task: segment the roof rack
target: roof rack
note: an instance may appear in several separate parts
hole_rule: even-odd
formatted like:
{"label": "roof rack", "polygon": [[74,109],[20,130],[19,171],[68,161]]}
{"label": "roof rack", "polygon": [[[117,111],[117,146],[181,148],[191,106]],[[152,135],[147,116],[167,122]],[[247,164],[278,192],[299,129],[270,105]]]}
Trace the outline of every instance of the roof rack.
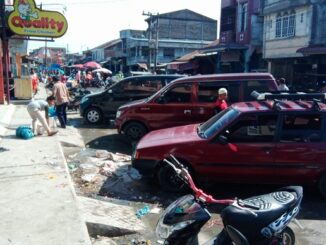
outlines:
{"label": "roof rack", "polygon": [[310,101],[319,100],[319,102],[321,102],[326,101],[326,93],[309,93],[297,92],[293,93],[281,92],[274,93],[268,92],[264,93],[260,93],[254,90],[251,94],[252,97],[259,101],[266,100],[312,100]]}
{"label": "roof rack", "polygon": [[251,94],[252,97],[259,101],[269,100],[273,100],[274,102],[272,106],[272,109],[277,110],[281,110],[281,106],[282,102],[289,100],[293,101],[308,100],[313,102],[311,109],[314,110],[321,110],[320,104],[318,103],[325,102],[326,100],[326,93],[309,93],[297,92],[293,93],[283,92],[277,92],[273,93],[269,92],[264,93],[260,93],[254,90]]}

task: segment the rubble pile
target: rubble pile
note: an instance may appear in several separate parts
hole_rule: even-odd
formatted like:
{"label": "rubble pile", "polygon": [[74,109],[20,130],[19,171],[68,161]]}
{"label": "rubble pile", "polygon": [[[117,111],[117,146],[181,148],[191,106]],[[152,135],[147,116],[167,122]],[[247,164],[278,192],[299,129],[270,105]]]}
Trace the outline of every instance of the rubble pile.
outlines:
{"label": "rubble pile", "polygon": [[118,182],[122,182],[126,183],[131,182],[135,180],[139,180],[141,176],[138,171],[131,166],[131,156],[119,153],[114,153],[104,150],[97,150],[93,152],[84,149],[78,154],[70,155],[68,158],[68,166],[75,183],[76,183],[78,188],[80,188],[83,194],[97,194],[101,188],[104,183],[108,181],[109,177],[112,183]]}

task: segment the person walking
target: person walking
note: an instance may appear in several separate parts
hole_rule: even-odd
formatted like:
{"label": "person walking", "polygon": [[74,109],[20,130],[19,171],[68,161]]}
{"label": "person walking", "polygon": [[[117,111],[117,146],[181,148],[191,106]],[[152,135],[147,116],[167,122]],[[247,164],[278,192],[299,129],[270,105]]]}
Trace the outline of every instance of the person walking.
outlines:
{"label": "person walking", "polygon": [[215,103],[215,113],[217,113],[224,110],[228,108],[228,105],[226,101],[228,97],[228,92],[226,88],[220,88],[218,91],[218,97]]}
{"label": "person walking", "polygon": [[[38,120],[39,120],[44,128],[47,132],[49,137],[50,136],[54,135],[58,132],[56,131],[52,131],[49,126],[49,115],[48,111],[50,106],[54,106],[55,102],[55,98],[52,96],[48,96],[50,97],[47,97],[46,101],[42,100],[35,100],[30,102],[27,106],[27,110],[32,119],[32,128],[34,135],[38,134],[36,125],[37,121]],[[45,118],[42,114],[41,111],[45,111]]]}
{"label": "person walking", "polygon": [[31,80],[33,93],[33,97],[37,94],[38,90],[38,86],[39,80],[37,75],[34,69],[35,68],[31,68],[31,73],[30,71],[31,76]]}
{"label": "person walking", "polygon": [[62,128],[66,128],[67,120],[67,118],[66,109],[69,102],[69,93],[67,88],[65,84],[59,81],[60,79],[56,76],[54,76],[53,79],[54,84],[53,89],[53,96],[55,97],[56,101],[56,108],[57,116],[59,120],[61,127]]}

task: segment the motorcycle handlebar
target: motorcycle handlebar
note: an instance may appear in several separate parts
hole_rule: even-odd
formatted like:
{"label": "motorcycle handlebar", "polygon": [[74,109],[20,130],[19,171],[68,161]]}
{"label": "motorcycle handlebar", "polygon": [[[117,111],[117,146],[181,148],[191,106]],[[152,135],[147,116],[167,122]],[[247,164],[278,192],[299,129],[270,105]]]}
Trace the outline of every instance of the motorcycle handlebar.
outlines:
{"label": "motorcycle handlebar", "polygon": [[166,159],[163,160],[172,167],[176,173],[178,177],[182,179],[193,191],[195,195],[196,198],[206,203],[214,203],[228,205],[235,203],[235,199],[229,199],[219,200],[215,199],[210,195],[206,194],[202,189],[197,188],[189,172],[173,155],[169,155],[172,160],[172,162],[171,162]]}

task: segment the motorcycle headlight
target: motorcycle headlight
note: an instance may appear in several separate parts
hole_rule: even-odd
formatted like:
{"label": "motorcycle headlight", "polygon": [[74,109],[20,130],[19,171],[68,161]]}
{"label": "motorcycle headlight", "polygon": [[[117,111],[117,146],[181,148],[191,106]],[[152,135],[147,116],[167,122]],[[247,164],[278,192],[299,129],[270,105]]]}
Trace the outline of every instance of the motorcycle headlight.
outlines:
{"label": "motorcycle headlight", "polygon": [[172,224],[166,225],[168,224],[164,224],[164,219],[168,213],[175,212],[175,211],[177,207],[186,206],[183,204],[189,204],[190,206],[194,202],[194,198],[190,195],[186,195],[171,203],[161,215],[156,227],[156,235],[162,239],[166,239],[175,231],[180,230],[195,222],[195,220],[187,220]]}
{"label": "motorcycle headlight", "polygon": [[80,104],[81,104],[86,102],[90,99],[86,96],[85,96],[81,99]]}
{"label": "motorcycle headlight", "polygon": [[118,110],[116,113],[116,118],[119,118],[122,112],[123,111]]}
{"label": "motorcycle headlight", "polygon": [[180,230],[195,222],[195,220],[188,220],[172,225],[167,225],[163,224],[163,220],[160,220],[158,224],[157,225],[156,230],[156,234],[162,239],[166,239],[175,231]]}

